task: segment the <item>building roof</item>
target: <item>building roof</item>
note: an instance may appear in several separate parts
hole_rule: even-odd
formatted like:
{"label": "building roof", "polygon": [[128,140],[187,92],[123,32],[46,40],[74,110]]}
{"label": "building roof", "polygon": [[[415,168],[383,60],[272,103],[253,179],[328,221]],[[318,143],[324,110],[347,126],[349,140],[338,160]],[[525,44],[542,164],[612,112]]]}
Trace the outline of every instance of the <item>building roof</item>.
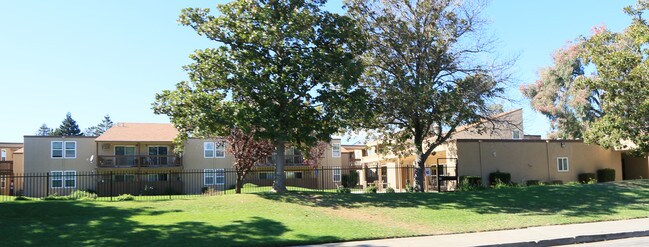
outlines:
{"label": "building roof", "polygon": [[24,152],[24,148],[21,148],[15,151],[14,150],[14,154],[23,154]]}
{"label": "building roof", "polygon": [[100,142],[172,142],[178,134],[178,130],[171,124],[167,123],[118,123],[109,129],[103,134],[98,137],[95,141]]}

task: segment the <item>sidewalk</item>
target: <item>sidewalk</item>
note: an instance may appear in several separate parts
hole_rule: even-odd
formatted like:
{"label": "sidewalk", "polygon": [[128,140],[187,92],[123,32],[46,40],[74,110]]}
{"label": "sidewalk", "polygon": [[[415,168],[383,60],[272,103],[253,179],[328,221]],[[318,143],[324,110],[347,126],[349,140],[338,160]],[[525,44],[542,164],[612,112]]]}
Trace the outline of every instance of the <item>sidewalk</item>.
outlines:
{"label": "sidewalk", "polygon": [[327,246],[331,247],[346,246],[405,246],[409,247],[426,246],[552,246],[601,241],[636,237],[649,236],[649,218],[638,219],[589,223],[566,225],[534,227],[520,229],[460,234],[442,235],[419,237],[361,241],[315,245],[312,246]]}

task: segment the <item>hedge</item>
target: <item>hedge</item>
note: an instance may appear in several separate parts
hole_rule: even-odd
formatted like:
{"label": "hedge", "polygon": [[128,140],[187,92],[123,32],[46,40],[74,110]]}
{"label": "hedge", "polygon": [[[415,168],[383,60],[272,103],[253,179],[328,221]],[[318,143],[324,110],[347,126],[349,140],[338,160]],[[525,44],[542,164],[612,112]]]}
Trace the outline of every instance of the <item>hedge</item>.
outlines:
{"label": "hedge", "polygon": [[605,169],[601,169],[597,170],[597,181],[601,183],[604,182],[616,181],[615,180],[615,170],[610,168],[603,168]]}
{"label": "hedge", "polygon": [[511,182],[511,174],[509,173],[497,171],[495,172],[490,173],[489,178],[490,185],[495,185],[497,180],[498,180],[502,183],[506,184],[510,184]]}

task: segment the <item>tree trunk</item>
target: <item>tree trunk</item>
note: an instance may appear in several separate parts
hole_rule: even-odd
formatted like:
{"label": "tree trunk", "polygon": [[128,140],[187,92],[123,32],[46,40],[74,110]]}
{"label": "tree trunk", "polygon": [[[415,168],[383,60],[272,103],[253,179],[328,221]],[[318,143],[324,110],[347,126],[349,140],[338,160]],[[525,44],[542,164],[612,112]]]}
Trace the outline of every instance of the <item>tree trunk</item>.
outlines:
{"label": "tree trunk", "polygon": [[424,192],[425,172],[424,174],[425,167],[425,163],[424,154],[418,151],[415,160],[416,164],[415,175],[415,191],[420,192]]}
{"label": "tree trunk", "polygon": [[279,193],[282,193],[287,191],[285,184],[285,174],[284,170],[285,160],[285,141],[279,139],[276,143],[276,149],[275,172],[275,178],[272,191]]}
{"label": "tree trunk", "polygon": [[237,194],[241,194],[241,192],[243,181],[243,176],[239,175],[237,175],[235,189],[235,193]]}

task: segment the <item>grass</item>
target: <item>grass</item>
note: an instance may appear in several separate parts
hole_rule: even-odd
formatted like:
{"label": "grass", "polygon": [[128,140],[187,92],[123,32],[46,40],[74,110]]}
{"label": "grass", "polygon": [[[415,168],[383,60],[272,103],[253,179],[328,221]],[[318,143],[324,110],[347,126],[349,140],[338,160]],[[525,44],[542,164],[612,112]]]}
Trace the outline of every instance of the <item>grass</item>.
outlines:
{"label": "grass", "polygon": [[107,202],[93,201],[17,201],[0,203],[0,238],[6,246],[40,245],[53,246],[121,245],[160,246],[190,245],[194,246],[271,245],[292,245],[366,239],[495,230],[534,226],[649,217],[649,179],[614,183],[583,185],[537,186],[468,192],[413,194],[344,194],[309,192],[294,192],[281,195],[269,193],[230,195],[156,201]]}

